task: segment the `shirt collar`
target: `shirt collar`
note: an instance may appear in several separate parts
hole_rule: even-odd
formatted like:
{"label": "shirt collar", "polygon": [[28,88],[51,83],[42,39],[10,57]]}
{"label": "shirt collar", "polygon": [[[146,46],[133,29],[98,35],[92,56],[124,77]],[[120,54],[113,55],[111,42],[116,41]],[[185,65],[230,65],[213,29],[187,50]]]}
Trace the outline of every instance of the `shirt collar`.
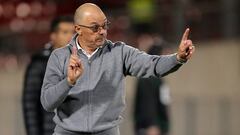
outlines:
{"label": "shirt collar", "polygon": [[88,58],[89,60],[99,49],[100,48],[103,46],[96,48],[96,50],[91,54],[87,53],[83,48],[81,48],[80,44],[78,42],[78,37],[76,37],[76,41],[77,49],[79,50],[80,49]]}

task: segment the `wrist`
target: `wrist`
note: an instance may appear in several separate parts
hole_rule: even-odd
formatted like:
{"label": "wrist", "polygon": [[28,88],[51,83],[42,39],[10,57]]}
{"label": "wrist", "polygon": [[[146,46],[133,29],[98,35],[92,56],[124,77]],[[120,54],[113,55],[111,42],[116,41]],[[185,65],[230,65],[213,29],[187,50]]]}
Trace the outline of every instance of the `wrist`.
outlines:
{"label": "wrist", "polygon": [[75,85],[75,81],[74,81],[69,78],[67,78],[68,83],[70,86],[74,86]]}
{"label": "wrist", "polygon": [[179,56],[177,52],[176,54],[176,57],[178,62],[181,64],[183,64],[187,62],[187,59],[184,59]]}

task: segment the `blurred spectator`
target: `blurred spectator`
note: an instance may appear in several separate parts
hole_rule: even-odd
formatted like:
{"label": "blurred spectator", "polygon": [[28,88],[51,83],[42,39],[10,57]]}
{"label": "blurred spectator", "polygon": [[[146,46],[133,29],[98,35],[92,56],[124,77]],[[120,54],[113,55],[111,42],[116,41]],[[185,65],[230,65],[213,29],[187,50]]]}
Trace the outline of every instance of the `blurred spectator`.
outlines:
{"label": "blurred spectator", "polygon": [[74,32],[73,18],[69,16],[60,16],[62,17],[55,18],[52,22],[51,27],[50,42],[45,44],[45,45],[44,49],[40,52],[36,54],[31,57],[31,61],[26,70],[25,77],[23,92],[23,100],[22,98],[23,106],[23,111],[26,130],[27,135],[52,135],[55,125],[52,119],[54,115],[54,113],[47,112],[43,109],[41,104],[40,101],[40,94],[43,78],[45,73],[45,69],[47,64],[48,59],[50,55],[54,48],[55,49],[64,46],[69,42]]}
{"label": "blurred spectator", "polygon": [[[169,121],[167,107],[168,109],[169,97],[169,90],[162,79],[156,78],[139,78],[137,84],[136,95],[135,100],[134,117],[135,131],[136,135],[165,135],[168,133],[169,129]],[[140,35],[140,40],[143,37],[147,37],[148,41],[152,43],[151,46],[147,43],[145,47],[143,45],[139,44],[140,50],[142,47],[142,50],[148,51],[149,54],[154,55],[160,55],[162,51],[163,47],[162,45],[166,43],[161,40],[161,42],[157,42],[149,35],[145,34],[141,36]]]}

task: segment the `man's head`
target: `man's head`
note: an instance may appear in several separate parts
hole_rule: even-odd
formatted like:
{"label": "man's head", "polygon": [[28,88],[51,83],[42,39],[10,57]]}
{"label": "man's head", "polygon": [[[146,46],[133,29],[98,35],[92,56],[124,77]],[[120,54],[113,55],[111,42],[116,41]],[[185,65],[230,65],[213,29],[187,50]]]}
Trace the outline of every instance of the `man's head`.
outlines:
{"label": "man's head", "polygon": [[51,26],[51,33],[50,38],[52,45],[53,43],[53,48],[58,48],[64,46],[70,41],[72,36],[73,36],[74,32],[74,27],[73,18],[69,16],[59,16],[52,21]]}
{"label": "man's head", "polygon": [[83,44],[89,48],[96,48],[102,45],[103,45],[107,35],[107,30],[109,23],[105,15],[101,9],[96,5],[91,3],[86,3],[77,8],[77,9],[74,16],[75,30],[78,34],[80,36],[78,36],[80,44],[83,45]]}

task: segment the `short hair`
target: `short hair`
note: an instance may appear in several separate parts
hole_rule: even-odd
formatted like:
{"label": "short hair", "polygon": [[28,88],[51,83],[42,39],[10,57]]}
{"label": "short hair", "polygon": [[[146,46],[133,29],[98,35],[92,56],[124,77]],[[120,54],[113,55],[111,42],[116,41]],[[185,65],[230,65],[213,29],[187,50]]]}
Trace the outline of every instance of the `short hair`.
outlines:
{"label": "short hair", "polygon": [[50,30],[52,32],[53,32],[57,31],[59,24],[65,22],[69,23],[73,23],[74,21],[72,16],[59,16],[55,18],[54,18],[51,23]]}

